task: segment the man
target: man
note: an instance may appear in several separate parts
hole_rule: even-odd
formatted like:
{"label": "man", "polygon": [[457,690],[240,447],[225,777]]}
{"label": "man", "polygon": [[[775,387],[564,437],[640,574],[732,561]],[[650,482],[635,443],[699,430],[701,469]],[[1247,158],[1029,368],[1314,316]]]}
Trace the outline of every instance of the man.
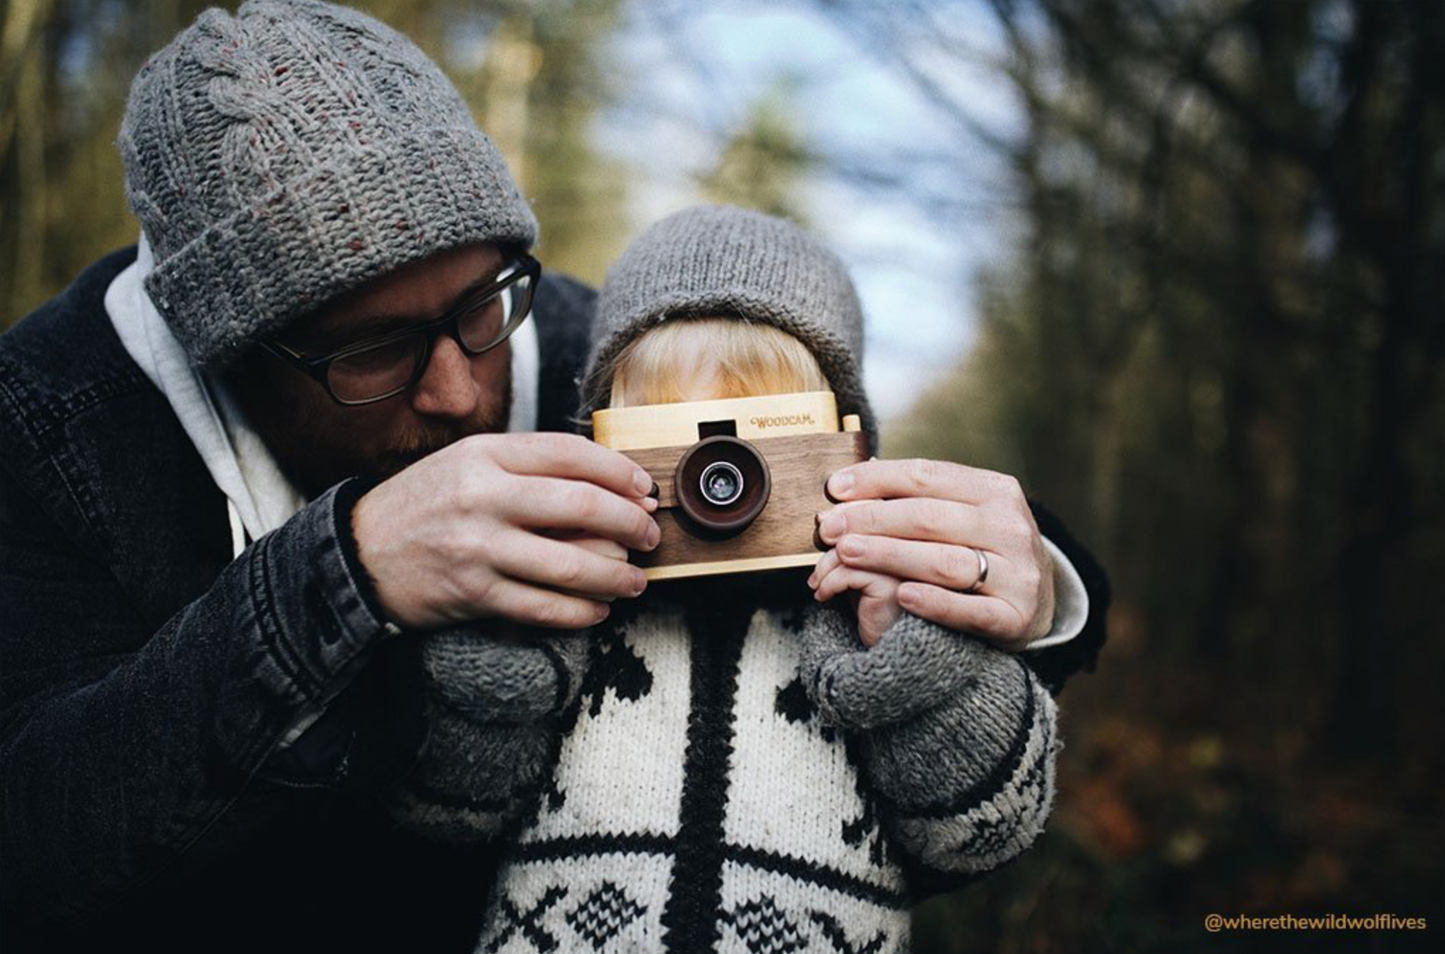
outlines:
{"label": "man", "polygon": [[[0,760],[4,948],[54,950],[142,942],[148,950],[470,949],[494,861],[489,852],[434,845],[398,829],[377,803],[418,762],[432,725],[419,654],[430,632],[457,624],[586,627],[645,584],[624,553],[656,544],[649,481],[624,457],[561,432],[576,406],[574,379],[584,356],[592,292],[566,279],[536,277],[534,218],[454,89],[410,42],[369,18],[312,0],[255,0],[233,17],[210,10],[147,63],[134,82],[120,139],[130,200],[144,240],[93,265],[65,292],[0,339]],[[834,545],[815,582],[859,593],[873,615],[906,610],[1017,648],[1060,641],[1079,629],[1083,594],[1053,593],[1077,579],[1056,550],[1051,561],[1014,481],[951,465],[877,461],[835,475],[829,489],[847,504],[821,518],[820,535]],[[1093,591],[1083,635],[1028,657],[1054,685],[1096,653],[1106,592],[1086,554],[1070,552]]]}

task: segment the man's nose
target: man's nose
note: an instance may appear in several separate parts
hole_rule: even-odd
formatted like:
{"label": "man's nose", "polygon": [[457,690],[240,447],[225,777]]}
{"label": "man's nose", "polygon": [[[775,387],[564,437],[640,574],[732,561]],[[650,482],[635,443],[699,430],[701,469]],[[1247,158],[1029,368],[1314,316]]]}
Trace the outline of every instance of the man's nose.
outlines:
{"label": "man's nose", "polygon": [[453,418],[465,418],[474,412],[482,391],[473,377],[471,359],[449,335],[442,334],[436,338],[423,375],[412,390],[411,401],[414,409],[422,415]]}

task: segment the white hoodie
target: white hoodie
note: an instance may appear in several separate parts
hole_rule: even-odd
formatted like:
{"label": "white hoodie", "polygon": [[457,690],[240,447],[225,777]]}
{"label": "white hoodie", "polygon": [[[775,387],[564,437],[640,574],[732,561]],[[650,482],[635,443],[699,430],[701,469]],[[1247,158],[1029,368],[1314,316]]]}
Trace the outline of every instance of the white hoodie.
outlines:
{"label": "white hoodie", "polygon": [[[227,501],[232,530],[233,558],[249,543],[280,526],[306,504],[305,497],[285,478],[275,460],[217,376],[196,369],[143,288],[143,280],[153,267],[153,254],[146,238],[141,234],[136,261],[114,278],[105,295],[106,310],[127,352],[164,395]],[[540,352],[535,324],[524,321],[510,339],[514,397],[508,431],[536,430],[536,397]]]}

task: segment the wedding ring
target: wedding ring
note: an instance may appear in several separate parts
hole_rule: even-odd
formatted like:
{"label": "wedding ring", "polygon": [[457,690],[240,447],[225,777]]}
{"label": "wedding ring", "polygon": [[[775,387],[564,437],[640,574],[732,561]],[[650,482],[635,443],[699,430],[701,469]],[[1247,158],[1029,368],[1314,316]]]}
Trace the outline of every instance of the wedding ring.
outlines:
{"label": "wedding ring", "polygon": [[977,558],[979,566],[978,574],[974,583],[966,589],[962,591],[965,594],[972,594],[977,593],[986,580],[989,572],[989,566],[987,558],[984,552],[976,548],[971,548],[975,554]]}

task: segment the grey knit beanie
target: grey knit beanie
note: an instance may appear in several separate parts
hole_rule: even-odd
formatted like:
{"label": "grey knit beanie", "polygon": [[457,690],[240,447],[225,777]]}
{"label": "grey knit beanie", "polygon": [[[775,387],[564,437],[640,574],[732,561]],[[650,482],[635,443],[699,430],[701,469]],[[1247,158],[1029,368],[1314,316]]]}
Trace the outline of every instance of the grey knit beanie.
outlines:
{"label": "grey knit beanie", "polygon": [[493,242],[529,246],[536,240],[536,221],[491,142],[478,130],[465,103],[439,69],[411,41],[369,16],[316,0],[250,0],[234,15],[210,8],[144,65],[132,85],[118,141],[125,168],[127,197],[155,253],[155,268],[145,282],[147,292],[193,360],[204,366],[223,366],[253,344],[344,291],[436,252],[468,243]]}
{"label": "grey knit beanie", "polygon": [[873,448],[877,447],[876,424],[862,385],[863,318],[856,292],[842,262],[808,233],[782,219],[731,206],[697,206],[672,215],[652,226],[630,245],[608,271],[598,302],[592,345],[583,379],[582,418],[608,404],[615,360],[629,343],[668,318],[722,315],[768,324],[796,337],[812,351],[835,393],[840,414],[858,413]]}

